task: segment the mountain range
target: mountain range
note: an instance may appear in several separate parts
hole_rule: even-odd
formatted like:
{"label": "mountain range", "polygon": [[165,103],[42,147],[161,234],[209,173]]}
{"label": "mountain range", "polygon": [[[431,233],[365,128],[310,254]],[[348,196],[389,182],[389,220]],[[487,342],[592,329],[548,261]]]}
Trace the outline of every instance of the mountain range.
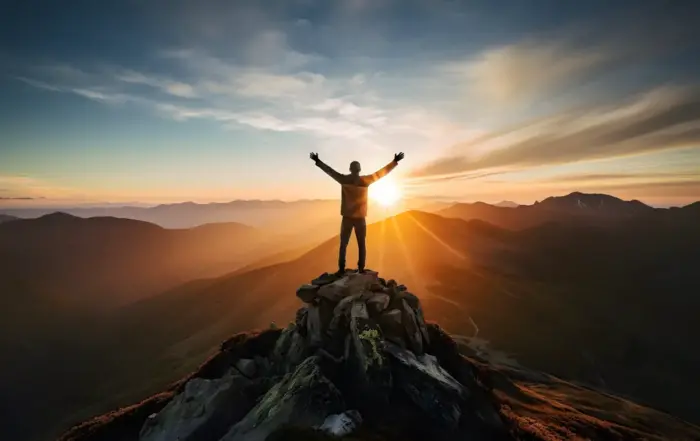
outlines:
{"label": "mountain range", "polygon": [[0,223],[1,223],[17,219],[16,217],[8,215],[2,214],[0,214]]}
{"label": "mountain range", "polygon": [[[222,203],[204,203],[186,202],[153,206],[115,206],[111,205],[61,208],[63,212],[82,218],[99,217],[112,217],[134,219],[159,225],[165,228],[189,228],[209,223],[236,222],[261,228],[274,230],[276,234],[296,233],[300,230],[308,229],[329,220],[335,220],[339,213],[338,202],[331,200],[300,200],[291,202],[272,200],[236,200]],[[414,198],[401,201],[394,207],[387,209],[370,201],[370,220],[377,220],[389,213],[393,214],[408,209],[421,209],[430,211],[447,207],[449,203]],[[57,211],[50,208],[6,208],[0,212],[13,217],[24,218],[37,218]]]}
{"label": "mountain range", "polygon": [[[658,209],[608,196],[576,193],[527,206],[505,208],[482,204],[460,204],[432,213],[413,210],[392,216],[368,226],[368,262],[372,268],[406,283],[421,298],[427,319],[440,323],[465,350],[496,362],[517,363],[630,398],[697,423],[700,419],[693,398],[700,392],[695,378],[700,359],[689,346],[700,334],[694,315],[700,305],[700,284],[694,274],[700,262],[700,202],[676,209]],[[196,368],[231,333],[287,322],[298,306],[298,299],[290,294],[301,284],[332,268],[337,256],[337,218],[328,220],[328,236],[318,235],[314,245],[281,247],[281,239],[265,230],[238,224],[209,225],[195,229],[173,230],[134,220],[107,218],[81,219],[64,213],[0,224],[0,281],[15,280],[2,288],[3,351],[13,354],[14,364],[1,367],[3,397],[0,407],[3,427],[12,427],[11,440],[44,439],[81,420],[146,397]],[[146,287],[140,295],[126,294],[133,286]],[[52,366],[51,376],[41,374],[46,365]],[[349,262],[356,257],[351,245]]]}

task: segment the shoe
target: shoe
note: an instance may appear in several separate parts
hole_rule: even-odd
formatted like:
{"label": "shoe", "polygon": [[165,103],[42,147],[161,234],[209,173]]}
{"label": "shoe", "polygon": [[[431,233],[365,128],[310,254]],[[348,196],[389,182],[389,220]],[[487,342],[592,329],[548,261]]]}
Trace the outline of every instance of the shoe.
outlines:
{"label": "shoe", "polygon": [[338,277],[341,277],[345,275],[345,269],[339,269],[334,275]]}

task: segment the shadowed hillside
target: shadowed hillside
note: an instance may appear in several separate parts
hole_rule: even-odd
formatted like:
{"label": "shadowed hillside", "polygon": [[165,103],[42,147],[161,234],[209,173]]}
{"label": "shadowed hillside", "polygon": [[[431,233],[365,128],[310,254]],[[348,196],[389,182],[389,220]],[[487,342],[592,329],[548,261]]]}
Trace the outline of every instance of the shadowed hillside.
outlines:
{"label": "shadowed hillside", "polygon": [[16,220],[17,218],[13,216],[2,214],[0,214],[0,223],[7,222],[12,220]]}
{"label": "shadowed hillside", "polygon": [[[700,258],[697,230],[658,225],[613,228],[557,225],[516,232],[501,229],[482,222],[467,222],[419,212],[408,212],[369,227],[369,262],[372,267],[406,281],[423,300],[427,318],[438,321],[467,346],[480,348],[493,346],[526,365],[630,395],[642,401],[694,419],[691,386],[698,359],[684,346],[688,335],[700,335],[692,318],[697,306],[697,282],[692,272]],[[120,361],[122,367],[112,377],[112,385],[103,385],[103,396],[114,396],[123,384],[130,384],[135,394],[157,391],[156,379],[162,378],[160,385],[193,368],[221,339],[233,332],[267,325],[273,321],[284,323],[299,303],[296,298],[287,294],[303,282],[330,268],[336,259],[337,239],[332,239],[292,261],[218,279],[194,282],[120,310],[112,319],[113,327],[99,343],[112,348],[108,357],[95,365],[96,372]],[[138,341],[138,345],[122,345],[123,341]],[[668,259],[672,255],[680,257],[675,262]],[[120,400],[109,400],[112,407]]]}
{"label": "shadowed hillside", "polygon": [[304,302],[284,330],[276,329],[238,334],[220,344],[220,350],[187,376],[164,391],[144,401],[80,423],[61,436],[60,441],[145,441],[168,440],[193,441],[305,440],[339,439],[401,441],[430,439],[488,441],[550,441],[567,439],[646,440],[689,440],[700,438],[700,428],[624,399],[562,381],[547,374],[485,361],[477,355],[469,358],[459,355],[458,344],[437,325],[425,322],[421,301],[404,286],[370,272],[360,274],[350,271],[341,276],[324,274],[297,289],[297,297]]}
{"label": "shadowed hillside", "polygon": [[93,218],[85,219],[62,213],[54,213],[40,218],[14,221],[3,224],[0,228],[0,261],[4,288],[28,301],[38,298],[77,308],[123,304],[196,278],[220,275],[248,261],[256,254],[261,257],[265,252],[262,248],[272,241],[267,235],[251,227],[234,223],[204,225],[190,230],[168,230],[146,222],[114,218]]}
{"label": "shadowed hillside", "polygon": [[[439,321],[468,350],[505,359],[630,396],[643,402],[697,422],[693,398],[696,394],[694,378],[700,362],[687,345],[700,331],[694,317],[699,305],[694,293],[700,290],[694,271],[700,261],[700,238],[690,211],[679,209],[684,221],[659,216],[655,222],[632,222],[600,225],[553,223],[520,231],[505,230],[483,222],[446,218],[421,212],[408,212],[368,226],[369,266],[404,281],[422,299],[427,319]],[[337,257],[337,236],[292,260],[218,278],[193,281],[93,321],[86,318],[65,328],[60,340],[52,342],[43,363],[58,356],[76,361],[80,371],[69,365],[52,373],[62,381],[47,380],[42,386],[52,391],[49,398],[31,412],[54,430],[119,405],[123,405],[161,390],[163,386],[195,368],[228,334],[268,325],[272,321],[285,325],[299,301],[291,294],[300,284],[333,267]],[[15,387],[17,396],[32,396],[22,385],[37,377],[32,369],[24,369]],[[348,253],[350,265],[356,258],[354,243]]]}

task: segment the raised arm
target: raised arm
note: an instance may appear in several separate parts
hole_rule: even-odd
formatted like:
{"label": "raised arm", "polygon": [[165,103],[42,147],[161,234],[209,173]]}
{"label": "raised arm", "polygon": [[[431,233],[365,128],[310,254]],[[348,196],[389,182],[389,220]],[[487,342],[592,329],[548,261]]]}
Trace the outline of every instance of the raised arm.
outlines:
{"label": "raised arm", "polygon": [[394,155],[394,160],[382,168],[366,178],[369,184],[373,183],[385,176],[397,166],[400,160],[404,159],[404,155],[402,152]]}
{"label": "raised arm", "polygon": [[310,153],[310,157],[315,163],[318,167],[331,177],[338,182],[342,184],[343,175],[332,168],[320,160],[317,153]]}

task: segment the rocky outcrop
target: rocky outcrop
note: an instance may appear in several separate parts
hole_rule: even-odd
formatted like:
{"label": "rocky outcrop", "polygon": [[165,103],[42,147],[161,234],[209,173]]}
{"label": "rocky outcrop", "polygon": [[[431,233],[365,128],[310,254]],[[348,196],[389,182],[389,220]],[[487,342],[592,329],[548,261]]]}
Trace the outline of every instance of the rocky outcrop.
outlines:
{"label": "rocky outcrop", "polygon": [[[360,274],[349,272],[341,277],[326,273],[296,291],[303,304],[287,328],[239,334],[221,344],[220,351],[189,376],[165,392],[136,405],[115,411],[74,427],[59,441],[263,441],[352,439],[386,441],[451,440],[492,441],[583,439],[631,440],[700,439],[700,430],[620,399],[611,403],[608,395],[600,408],[575,406],[575,401],[586,395],[586,404],[602,400],[604,396],[542,374],[508,371],[460,354],[456,341],[435,324],[426,324],[420,299],[394,280],[385,280],[371,272]],[[616,414],[606,420],[600,417],[602,409],[637,409],[634,419]],[[560,402],[567,392],[576,398],[568,403]]]}
{"label": "rocky outcrop", "polygon": [[[121,441],[263,441],[300,436],[304,439],[344,436],[370,429],[395,431],[391,439],[495,439],[508,433],[490,399],[471,390],[482,387],[466,376],[464,371],[444,366],[441,359],[454,363],[445,353],[454,356],[453,348],[431,346],[431,339],[442,346],[442,335],[426,325],[419,299],[393,280],[386,281],[373,272],[348,272],[341,276],[325,274],[298,289],[296,294],[303,303],[292,323],[284,329],[269,330],[251,337],[237,336],[222,344],[220,351],[192,375],[176,386],[166,405],[146,418],[137,437],[126,437]],[[479,415],[490,415],[489,421]]]}

